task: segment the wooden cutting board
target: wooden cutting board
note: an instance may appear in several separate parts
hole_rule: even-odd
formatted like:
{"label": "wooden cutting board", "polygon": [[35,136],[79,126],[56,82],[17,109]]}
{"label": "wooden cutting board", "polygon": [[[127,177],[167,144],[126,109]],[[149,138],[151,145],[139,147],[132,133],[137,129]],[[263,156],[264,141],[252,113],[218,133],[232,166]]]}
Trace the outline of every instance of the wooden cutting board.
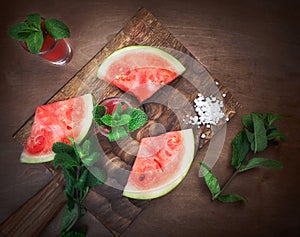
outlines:
{"label": "wooden cutting board", "polygon": [[[166,131],[192,128],[194,132],[196,151],[204,146],[212,137],[238,110],[239,104],[228,90],[212,77],[206,69],[165,27],[145,8],[141,8],[113,38],[63,87],[46,103],[49,103],[91,93],[95,96],[97,102],[109,97],[124,96],[133,104],[144,110],[149,115],[149,122],[143,129],[133,134],[134,140],[139,141],[142,137],[149,136],[150,128],[157,134],[163,131],[159,129],[155,130],[155,125],[162,125]],[[132,96],[123,94],[121,90],[96,78],[96,71],[105,58],[116,50],[130,45],[146,45],[160,47],[177,57],[186,67],[186,72],[175,80],[165,88],[156,93],[148,100],[141,104]],[[151,201],[143,201],[133,200],[123,197],[120,190],[105,185],[91,190],[86,199],[85,204],[89,212],[93,215],[115,235],[119,236]],[[193,115],[193,101],[197,96],[199,92],[205,96],[214,95],[223,102],[227,120],[223,120],[216,126],[207,127],[203,126],[198,127],[187,124],[183,121],[187,115]],[[114,143],[109,143],[103,137],[98,136],[101,144],[116,167],[129,169],[134,161],[135,156],[127,154]],[[15,140],[23,144],[28,136],[33,122],[33,115],[14,135]],[[5,221],[0,228],[3,234],[8,233],[13,222],[12,216]],[[130,140],[122,142],[132,150],[136,150],[136,146]],[[110,172],[111,178],[121,182],[114,175],[114,167]],[[43,220],[50,221],[53,214]],[[52,171],[51,164],[47,164],[48,168]],[[206,134],[204,138],[200,138],[202,134]]]}

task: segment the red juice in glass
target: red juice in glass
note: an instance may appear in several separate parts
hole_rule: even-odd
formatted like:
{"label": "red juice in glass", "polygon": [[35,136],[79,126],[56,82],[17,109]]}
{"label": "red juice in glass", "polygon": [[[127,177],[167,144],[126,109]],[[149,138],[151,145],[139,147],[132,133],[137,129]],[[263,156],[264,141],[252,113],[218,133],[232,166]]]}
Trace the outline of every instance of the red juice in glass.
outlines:
{"label": "red juice in glass", "polygon": [[54,38],[53,37],[49,35],[45,35],[44,38],[44,42],[41,50],[39,54],[38,55],[43,58],[50,61],[55,64],[61,64],[69,62],[71,58],[72,54],[71,48],[65,39],[54,40]]}

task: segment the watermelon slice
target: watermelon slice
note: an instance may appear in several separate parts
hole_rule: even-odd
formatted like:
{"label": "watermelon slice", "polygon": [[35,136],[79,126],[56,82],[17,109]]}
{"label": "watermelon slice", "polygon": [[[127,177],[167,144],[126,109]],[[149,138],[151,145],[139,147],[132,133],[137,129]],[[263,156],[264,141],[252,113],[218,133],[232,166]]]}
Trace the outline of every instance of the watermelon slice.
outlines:
{"label": "watermelon slice", "polygon": [[153,199],[165,195],[176,187],[183,179],[187,173],[190,167],[194,157],[194,138],[192,129],[185,129],[187,130],[169,132],[155,137],[151,137],[143,138],[141,141],[138,153],[129,176],[126,186],[124,188],[123,195],[130,198],[139,199]]}
{"label": "watermelon slice", "polygon": [[41,163],[50,161],[54,159],[54,154],[52,150],[52,145],[56,142],[61,142],[70,143],[67,137],[72,137],[77,143],[81,142],[88,132],[91,126],[93,119],[92,113],[93,109],[93,97],[90,93],[82,96],[73,98],[66,100],[40,106],[36,110],[34,120],[30,134],[24,145],[24,148],[20,158],[21,163]]}
{"label": "watermelon slice", "polygon": [[149,98],[150,97],[163,86],[171,82],[185,71],[185,67],[174,57],[165,51],[154,47],[146,46],[129,46],[124,48],[123,48],[116,51],[106,58],[97,71],[97,77],[106,81],[116,86],[124,91],[132,94],[141,102]]}

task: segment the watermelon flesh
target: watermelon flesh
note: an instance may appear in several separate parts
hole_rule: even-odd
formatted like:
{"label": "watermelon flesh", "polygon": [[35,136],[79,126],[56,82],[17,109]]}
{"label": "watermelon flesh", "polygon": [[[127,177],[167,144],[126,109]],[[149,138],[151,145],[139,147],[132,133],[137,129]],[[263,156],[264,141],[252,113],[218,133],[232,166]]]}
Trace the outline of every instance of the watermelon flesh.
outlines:
{"label": "watermelon flesh", "polygon": [[68,137],[73,138],[77,143],[81,142],[88,132],[92,123],[93,98],[91,94],[89,94],[82,96],[73,98],[44,105],[37,107],[33,123],[30,134],[25,143],[23,151],[19,160],[24,163],[40,163],[50,161],[54,159],[54,154],[52,150],[52,145],[56,142],[70,143]]}
{"label": "watermelon flesh", "polygon": [[137,199],[152,199],[164,195],[172,190],[183,180],[189,169],[194,157],[194,140],[193,133],[191,129],[170,132],[154,137],[143,138],[141,141],[138,153],[129,176],[128,180],[123,192],[124,196]]}
{"label": "watermelon flesh", "polygon": [[184,67],[178,60],[168,53],[158,48],[147,46],[129,46],[116,51],[107,58],[104,61],[98,69],[97,76],[98,77],[116,86],[124,91],[132,94],[141,102],[142,102],[150,97],[162,87],[171,82],[185,71]]}

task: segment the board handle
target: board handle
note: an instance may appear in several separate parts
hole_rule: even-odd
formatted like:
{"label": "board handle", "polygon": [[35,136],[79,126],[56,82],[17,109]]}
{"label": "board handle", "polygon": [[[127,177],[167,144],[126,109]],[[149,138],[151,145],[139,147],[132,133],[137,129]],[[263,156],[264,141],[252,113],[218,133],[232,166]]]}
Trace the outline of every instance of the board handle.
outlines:
{"label": "board handle", "polygon": [[7,237],[30,236],[38,236],[41,232],[47,225],[58,213],[62,208],[66,201],[63,191],[65,183],[63,174],[60,172],[56,172],[52,180],[43,188],[25,203],[17,210],[8,217],[0,226],[0,237],[2,233],[2,235]]}

